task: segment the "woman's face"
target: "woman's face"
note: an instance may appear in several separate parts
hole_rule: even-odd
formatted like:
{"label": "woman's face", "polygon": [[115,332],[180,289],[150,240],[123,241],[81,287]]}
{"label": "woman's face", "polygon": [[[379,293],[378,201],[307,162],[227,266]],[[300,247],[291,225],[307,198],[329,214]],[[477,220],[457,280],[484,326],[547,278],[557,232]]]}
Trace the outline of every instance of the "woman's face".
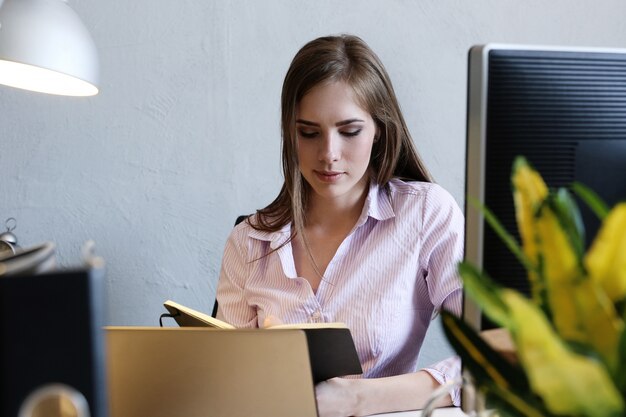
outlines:
{"label": "woman's face", "polygon": [[312,198],[332,199],[342,204],[353,204],[360,200],[368,183],[368,168],[374,139],[377,134],[376,125],[370,114],[357,103],[353,89],[343,81],[317,85],[302,98],[296,110],[296,128],[298,144],[298,156],[300,172],[313,190]]}

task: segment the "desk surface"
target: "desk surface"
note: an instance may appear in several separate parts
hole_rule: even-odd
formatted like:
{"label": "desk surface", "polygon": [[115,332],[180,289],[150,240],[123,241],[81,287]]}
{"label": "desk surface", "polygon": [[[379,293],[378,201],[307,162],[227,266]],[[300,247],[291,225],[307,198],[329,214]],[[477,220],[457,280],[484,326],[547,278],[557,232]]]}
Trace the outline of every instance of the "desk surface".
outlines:
{"label": "desk surface", "polygon": [[[436,409],[433,413],[433,417],[468,417],[459,407],[447,407],[445,408]],[[391,417],[421,417],[422,413],[421,409],[416,411],[408,411],[391,413],[375,414],[380,417],[384,416]]]}

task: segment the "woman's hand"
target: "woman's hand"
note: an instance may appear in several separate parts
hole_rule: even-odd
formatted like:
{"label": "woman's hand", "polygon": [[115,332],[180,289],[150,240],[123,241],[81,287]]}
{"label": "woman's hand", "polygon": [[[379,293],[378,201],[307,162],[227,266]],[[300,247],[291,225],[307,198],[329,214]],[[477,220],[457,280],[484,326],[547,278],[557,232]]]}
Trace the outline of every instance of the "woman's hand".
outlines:
{"label": "woman's hand", "polygon": [[354,410],[357,402],[354,394],[350,388],[350,384],[355,381],[339,378],[333,378],[319,383],[318,383],[315,388],[319,417],[345,417],[354,415]]}
{"label": "woman's hand", "polygon": [[268,315],[264,320],[262,324],[262,328],[269,328],[273,326],[280,325],[284,324],[284,323],[279,317],[272,315]]}

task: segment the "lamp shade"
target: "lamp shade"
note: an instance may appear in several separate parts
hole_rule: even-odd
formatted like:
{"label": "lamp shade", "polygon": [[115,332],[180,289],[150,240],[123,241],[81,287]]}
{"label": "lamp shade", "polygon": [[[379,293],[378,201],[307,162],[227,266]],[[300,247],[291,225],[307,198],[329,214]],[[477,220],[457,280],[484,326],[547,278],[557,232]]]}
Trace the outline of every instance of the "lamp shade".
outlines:
{"label": "lamp shade", "polygon": [[46,93],[71,96],[90,96],[98,93],[98,80],[99,76],[97,51],[92,38],[78,16],[64,0],[0,0],[0,83],[19,88]]}

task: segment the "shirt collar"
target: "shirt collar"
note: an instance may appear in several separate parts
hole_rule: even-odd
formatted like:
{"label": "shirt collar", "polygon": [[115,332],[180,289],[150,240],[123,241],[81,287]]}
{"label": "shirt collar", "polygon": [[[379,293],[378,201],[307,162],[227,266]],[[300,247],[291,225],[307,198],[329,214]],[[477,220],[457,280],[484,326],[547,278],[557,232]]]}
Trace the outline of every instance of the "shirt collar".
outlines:
{"label": "shirt collar", "polygon": [[360,226],[366,222],[368,217],[371,217],[377,220],[382,221],[386,220],[395,216],[390,199],[390,194],[387,187],[381,187],[378,183],[373,180],[370,180],[369,185],[368,195],[365,201],[362,212],[357,222],[356,227]]}
{"label": "shirt collar", "polygon": [[250,227],[250,232],[249,230],[248,236],[254,239],[270,242],[270,247],[274,249],[282,245],[289,237],[291,233],[291,224],[289,223],[285,225],[279,230],[274,232],[261,231]]}

